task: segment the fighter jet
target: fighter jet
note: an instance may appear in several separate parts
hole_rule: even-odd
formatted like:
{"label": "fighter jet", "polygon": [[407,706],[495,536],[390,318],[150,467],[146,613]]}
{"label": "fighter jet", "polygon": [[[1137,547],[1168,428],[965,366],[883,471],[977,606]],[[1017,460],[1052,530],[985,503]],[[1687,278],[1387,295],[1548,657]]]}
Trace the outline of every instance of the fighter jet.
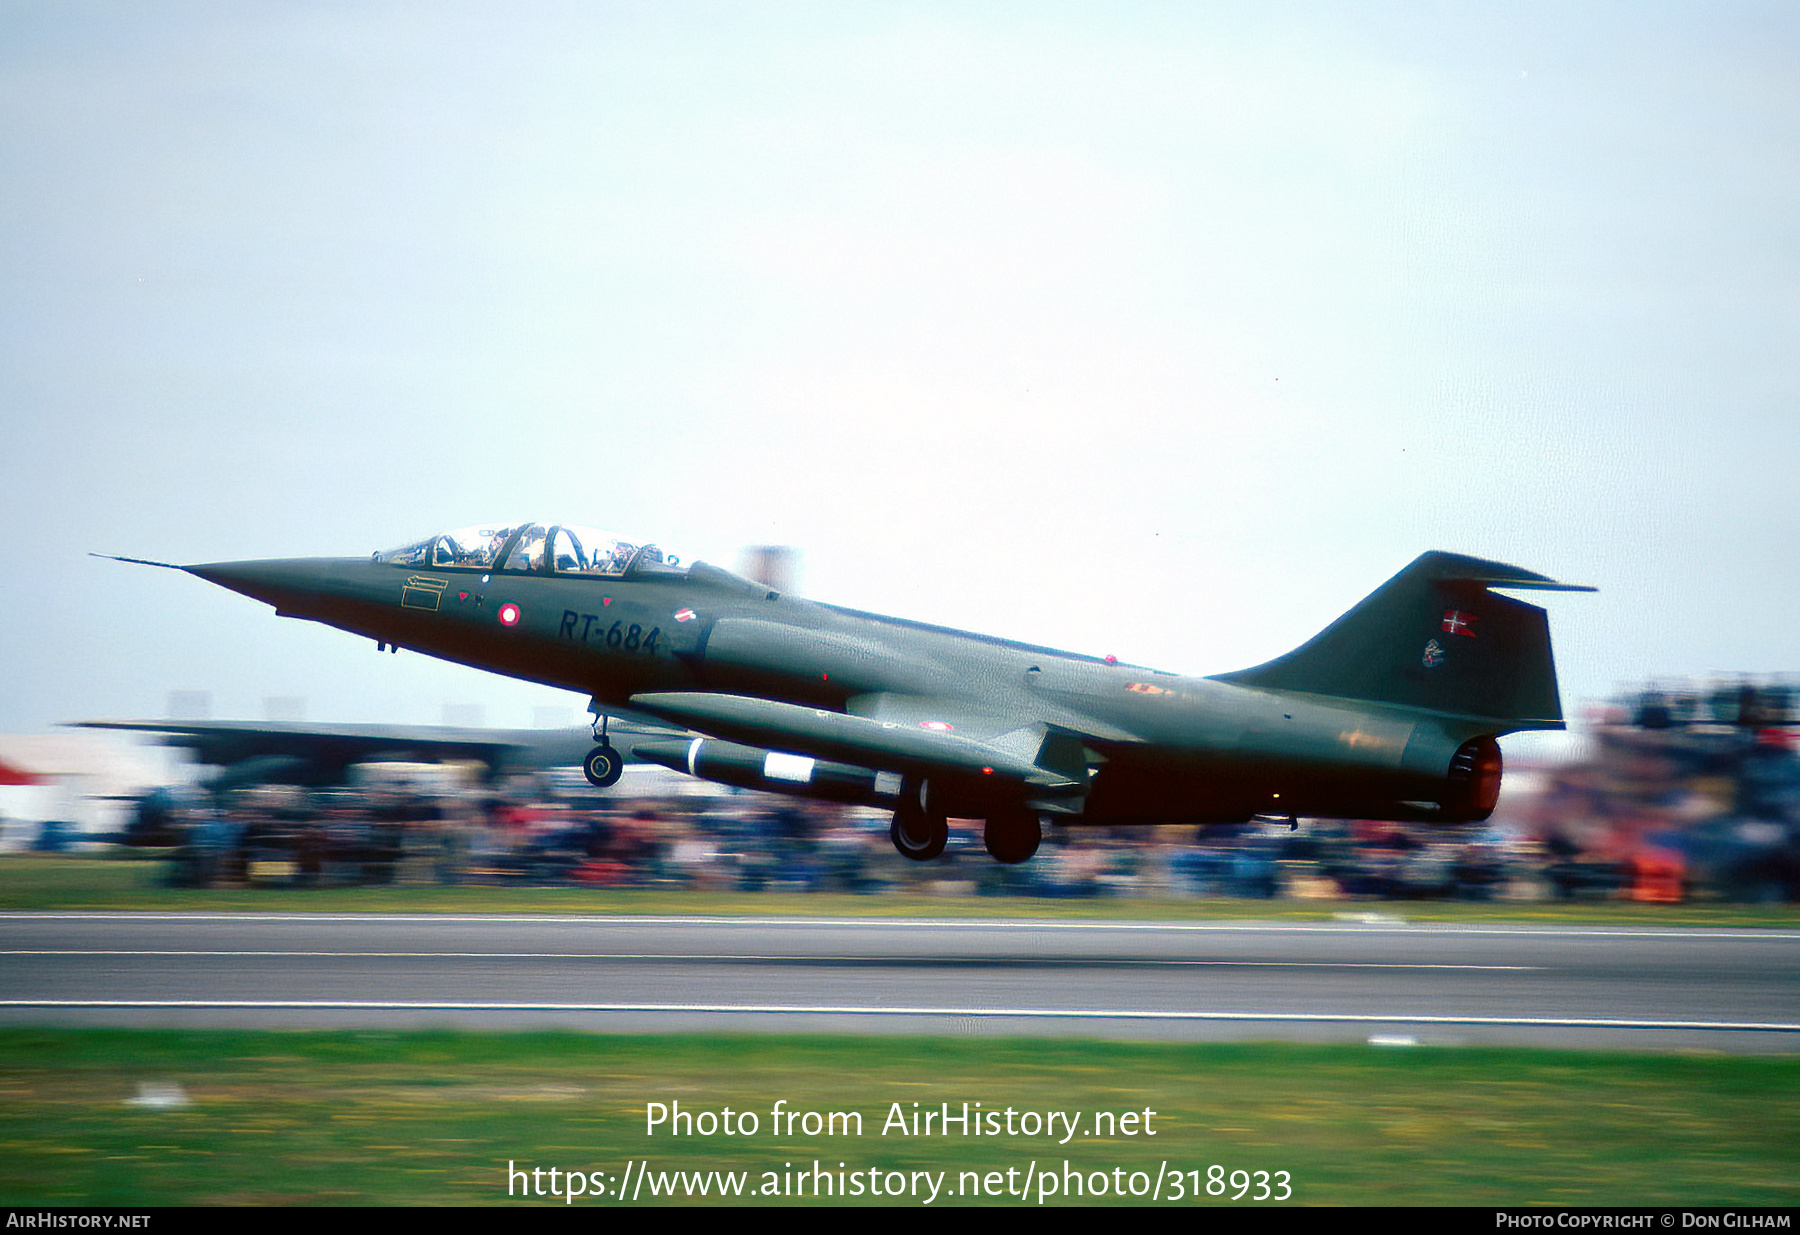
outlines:
{"label": "fighter jet", "polygon": [[274,606],[278,615],[314,620],[373,639],[378,650],[405,649],[590,695],[596,741],[583,767],[596,786],[616,782],[623,760],[608,731],[609,717],[640,715],[685,728],[692,736],[630,740],[635,756],[725,784],[892,808],[891,841],[905,857],[929,861],[945,849],[948,817],[985,820],[985,847],[999,862],[1022,862],[1036,853],[1045,825],[1199,824],[1310,816],[1437,822],[1481,821],[1494,809],[1502,777],[1500,734],[1563,727],[1545,611],[1494,590],[1590,590],[1495,561],[1428,551],[1303,646],[1260,666],[1199,678],[805,600],[650,544],[582,526],[522,522],[466,527],[361,559],[326,558],[231,562],[175,567]]}

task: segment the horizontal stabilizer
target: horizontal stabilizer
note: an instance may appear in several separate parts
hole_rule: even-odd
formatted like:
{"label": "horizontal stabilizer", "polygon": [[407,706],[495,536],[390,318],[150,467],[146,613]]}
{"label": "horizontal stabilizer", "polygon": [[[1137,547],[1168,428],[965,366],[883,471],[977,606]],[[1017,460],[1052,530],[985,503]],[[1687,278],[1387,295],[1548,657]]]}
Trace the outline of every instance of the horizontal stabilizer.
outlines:
{"label": "horizontal stabilizer", "polygon": [[1424,576],[1439,582],[1478,584],[1483,586],[1522,590],[1581,592],[1597,592],[1594,586],[1561,582],[1540,574],[1502,563],[1438,551],[1425,554],[1415,561],[1409,571],[1422,567]]}

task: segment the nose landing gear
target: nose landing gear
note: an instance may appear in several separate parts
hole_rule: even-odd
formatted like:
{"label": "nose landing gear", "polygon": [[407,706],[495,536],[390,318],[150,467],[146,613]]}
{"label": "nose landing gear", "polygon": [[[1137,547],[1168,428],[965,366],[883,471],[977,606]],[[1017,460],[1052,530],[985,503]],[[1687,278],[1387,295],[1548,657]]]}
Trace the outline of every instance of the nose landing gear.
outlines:
{"label": "nose landing gear", "polygon": [[595,787],[608,788],[616,784],[623,774],[624,760],[615,747],[604,742],[592,749],[583,761],[583,771],[586,778]]}
{"label": "nose landing gear", "polygon": [[597,788],[610,788],[620,780],[624,767],[624,759],[611,744],[607,734],[608,717],[597,710],[597,703],[590,703],[590,711],[595,711],[596,719],[593,734],[597,744],[583,760],[583,772],[586,779]]}

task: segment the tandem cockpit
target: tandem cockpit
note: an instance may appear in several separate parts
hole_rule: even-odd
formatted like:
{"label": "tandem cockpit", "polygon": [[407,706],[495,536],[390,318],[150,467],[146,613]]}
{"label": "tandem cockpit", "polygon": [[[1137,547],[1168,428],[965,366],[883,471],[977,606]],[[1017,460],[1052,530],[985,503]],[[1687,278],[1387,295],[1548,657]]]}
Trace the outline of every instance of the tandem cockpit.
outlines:
{"label": "tandem cockpit", "polygon": [[689,569],[681,558],[658,547],[585,526],[514,523],[477,525],[448,532],[373,555],[375,560],[401,566],[612,579],[681,576]]}

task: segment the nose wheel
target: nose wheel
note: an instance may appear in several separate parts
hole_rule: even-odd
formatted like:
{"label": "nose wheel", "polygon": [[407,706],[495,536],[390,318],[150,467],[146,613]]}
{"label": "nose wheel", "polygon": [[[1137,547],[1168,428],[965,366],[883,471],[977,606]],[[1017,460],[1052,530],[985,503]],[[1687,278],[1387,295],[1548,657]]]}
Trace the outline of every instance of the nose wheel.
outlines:
{"label": "nose wheel", "polygon": [[623,756],[609,743],[603,742],[592,749],[583,761],[583,771],[586,778],[595,787],[608,788],[616,784],[622,776],[624,765]]}

